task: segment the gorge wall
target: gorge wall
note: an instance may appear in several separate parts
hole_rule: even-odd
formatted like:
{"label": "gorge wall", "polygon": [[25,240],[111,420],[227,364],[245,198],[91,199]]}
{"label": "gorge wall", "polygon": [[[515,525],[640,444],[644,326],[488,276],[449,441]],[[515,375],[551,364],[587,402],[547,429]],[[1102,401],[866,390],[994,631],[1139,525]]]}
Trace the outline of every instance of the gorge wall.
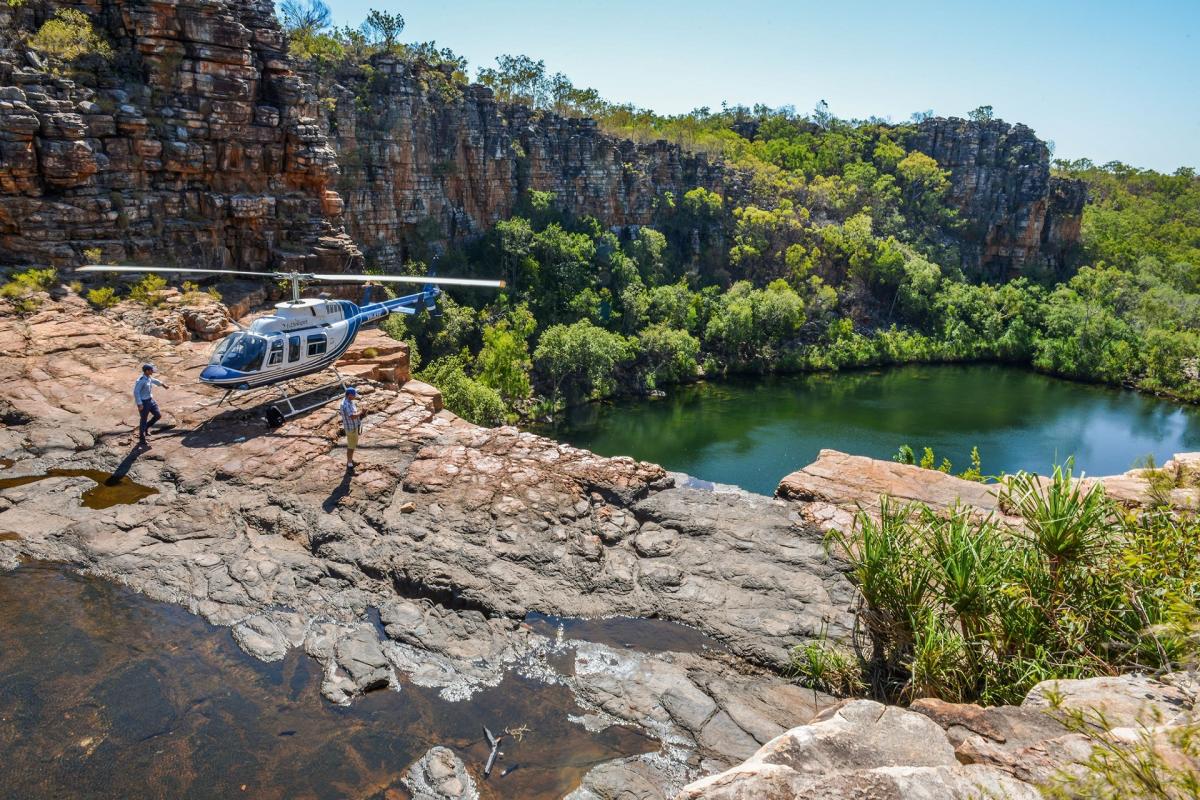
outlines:
{"label": "gorge wall", "polygon": [[[288,64],[285,39],[269,0],[182,0],[174,2],[88,0],[78,6],[32,0],[20,5],[0,4],[0,263],[74,265],[95,257],[116,261],[131,260],[256,269],[286,266],[340,268],[360,257],[351,240],[340,230],[341,200],[332,189],[337,160],[317,125],[307,86]],[[87,55],[67,73],[58,74],[22,41],[61,8],[78,8],[113,46],[112,60]]]}
{"label": "gorge wall", "polygon": [[392,57],[375,58],[371,74],[354,67],[317,80],[318,90],[332,101],[320,104],[322,124],[337,154],[341,173],[338,186],[346,203],[346,228],[368,255],[385,265],[401,263],[417,240],[438,234],[450,241],[481,233],[497,221],[511,216],[529,189],[554,192],[557,205],[573,213],[591,215],[612,227],[653,224],[658,204],[667,191],[677,196],[697,186],[723,192],[723,166],[663,141],[643,145],[603,134],[594,120],[567,118],[533,110],[526,105],[498,103],[489,88],[476,84],[456,88],[451,98],[429,87],[419,68]]}
{"label": "gorge wall", "polygon": [[[593,120],[571,119],[499,102],[481,85],[462,86],[397,58],[376,55],[368,68],[350,67],[323,74],[299,73],[287,57],[285,39],[269,0],[180,0],[87,0],[74,6],[51,0],[30,0],[16,7],[0,2],[0,264],[76,265],[99,253],[101,259],[249,268],[296,266],[334,270],[357,266],[361,253],[382,267],[396,267],[422,242],[466,240],[513,213],[529,189],[551,191],[568,211],[594,216],[610,227],[652,224],[664,196],[701,186],[728,196],[727,208],[748,200],[737,170],[664,141],[642,144],[606,135]],[[1003,278],[1038,270],[1062,271],[1078,238],[1085,186],[1050,177],[1048,148],[1024,125],[933,118],[921,124],[909,143],[950,170],[951,197],[964,223],[960,244],[966,268],[986,277]],[[61,7],[82,10],[115,51],[111,61],[90,55],[57,75],[25,41]]]}
{"label": "gorge wall", "polygon": [[1085,182],[1054,177],[1050,173],[1050,148],[1025,125],[1011,125],[999,120],[977,122],[954,118],[934,118],[923,121],[908,145],[934,158],[941,167],[950,171],[950,199],[966,225],[963,232],[964,262],[988,279],[1007,279],[1024,273],[1045,271],[1060,275],[1067,267],[1070,254],[1079,241],[1081,217],[1087,194]]}

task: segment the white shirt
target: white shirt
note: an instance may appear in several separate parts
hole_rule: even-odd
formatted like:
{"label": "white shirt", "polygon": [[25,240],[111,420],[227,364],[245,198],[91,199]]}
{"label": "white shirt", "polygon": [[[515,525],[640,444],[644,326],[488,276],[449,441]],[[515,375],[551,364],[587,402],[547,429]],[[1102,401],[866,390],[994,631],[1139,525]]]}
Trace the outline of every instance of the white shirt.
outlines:
{"label": "white shirt", "polygon": [[163,382],[152,376],[147,376],[143,374],[135,383],[133,391],[135,401],[139,406],[144,402],[152,399],[152,386],[157,386],[166,387]]}

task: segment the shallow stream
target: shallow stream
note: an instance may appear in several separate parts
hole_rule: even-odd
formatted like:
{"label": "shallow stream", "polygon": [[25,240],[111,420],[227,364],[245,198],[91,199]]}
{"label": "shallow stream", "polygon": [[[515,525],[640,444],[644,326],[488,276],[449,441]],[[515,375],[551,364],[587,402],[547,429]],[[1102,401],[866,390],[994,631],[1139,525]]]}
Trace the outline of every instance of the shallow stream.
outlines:
{"label": "shallow stream", "polygon": [[[460,703],[446,702],[434,691],[405,683],[399,692],[380,689],[343,708],[321,699],[319,664],[296,650],[279,662],[266,665],[238,649],[228,629],[215,628],[177,606],[156,602],[104,580],[78,575],[57,566],[33,564],[0,575],[0,798],[86,797],[91,798],[375,798],[391,800],[408,796],[399,780],[409,765],[434,745],[448,746],[468,765],[484,798],[557,798],[570,791],[595,763],[658,749],[658,744],[633,729],[616,725],[594,734],[567,718],[582,713],[565,685],[549,685],[510,673],[501,684]],[[488,755],[482,725],[496,732],[528,725],[520,742],[506,736],[503,758],[487,782],[480,777]]]}

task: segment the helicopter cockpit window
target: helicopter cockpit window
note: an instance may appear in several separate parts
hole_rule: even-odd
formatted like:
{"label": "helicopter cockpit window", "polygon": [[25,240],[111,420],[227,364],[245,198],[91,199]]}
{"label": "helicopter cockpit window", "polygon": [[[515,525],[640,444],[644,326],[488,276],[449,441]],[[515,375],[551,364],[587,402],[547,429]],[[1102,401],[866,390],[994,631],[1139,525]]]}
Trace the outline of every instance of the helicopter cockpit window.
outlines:
{"label": "helicopter cockpit window", "polygon": [[268,360],[268,366],[276,365],[282,363],[283,357],[283,349],[284,343],[282,338],[276,338],[271,343],[270,352]]}
{"label": "helicopter cockpit window", "polygon": [[235,333],[226,339],[214,354],[212,362],[233,370],[246,372],[260,369],[267,349],[267,342],[265,338],[253,334],[243,333]]}
{"label": "helicopter cockpit window", "polygon": [[327,349],[327,338],[325,334],[316,334],[307,337],[307,355],[310,357],[324,354]]}

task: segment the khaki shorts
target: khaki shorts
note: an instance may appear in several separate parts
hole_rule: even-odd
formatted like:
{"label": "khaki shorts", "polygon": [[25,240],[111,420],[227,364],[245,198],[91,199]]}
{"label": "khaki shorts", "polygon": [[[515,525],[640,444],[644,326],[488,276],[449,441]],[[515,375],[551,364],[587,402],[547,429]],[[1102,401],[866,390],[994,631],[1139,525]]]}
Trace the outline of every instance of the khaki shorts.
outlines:
{"label": "khaki shorts", "polygon": [[359,431],[346,431],[347,449],[351,450],[356,449],[359,438]]}

